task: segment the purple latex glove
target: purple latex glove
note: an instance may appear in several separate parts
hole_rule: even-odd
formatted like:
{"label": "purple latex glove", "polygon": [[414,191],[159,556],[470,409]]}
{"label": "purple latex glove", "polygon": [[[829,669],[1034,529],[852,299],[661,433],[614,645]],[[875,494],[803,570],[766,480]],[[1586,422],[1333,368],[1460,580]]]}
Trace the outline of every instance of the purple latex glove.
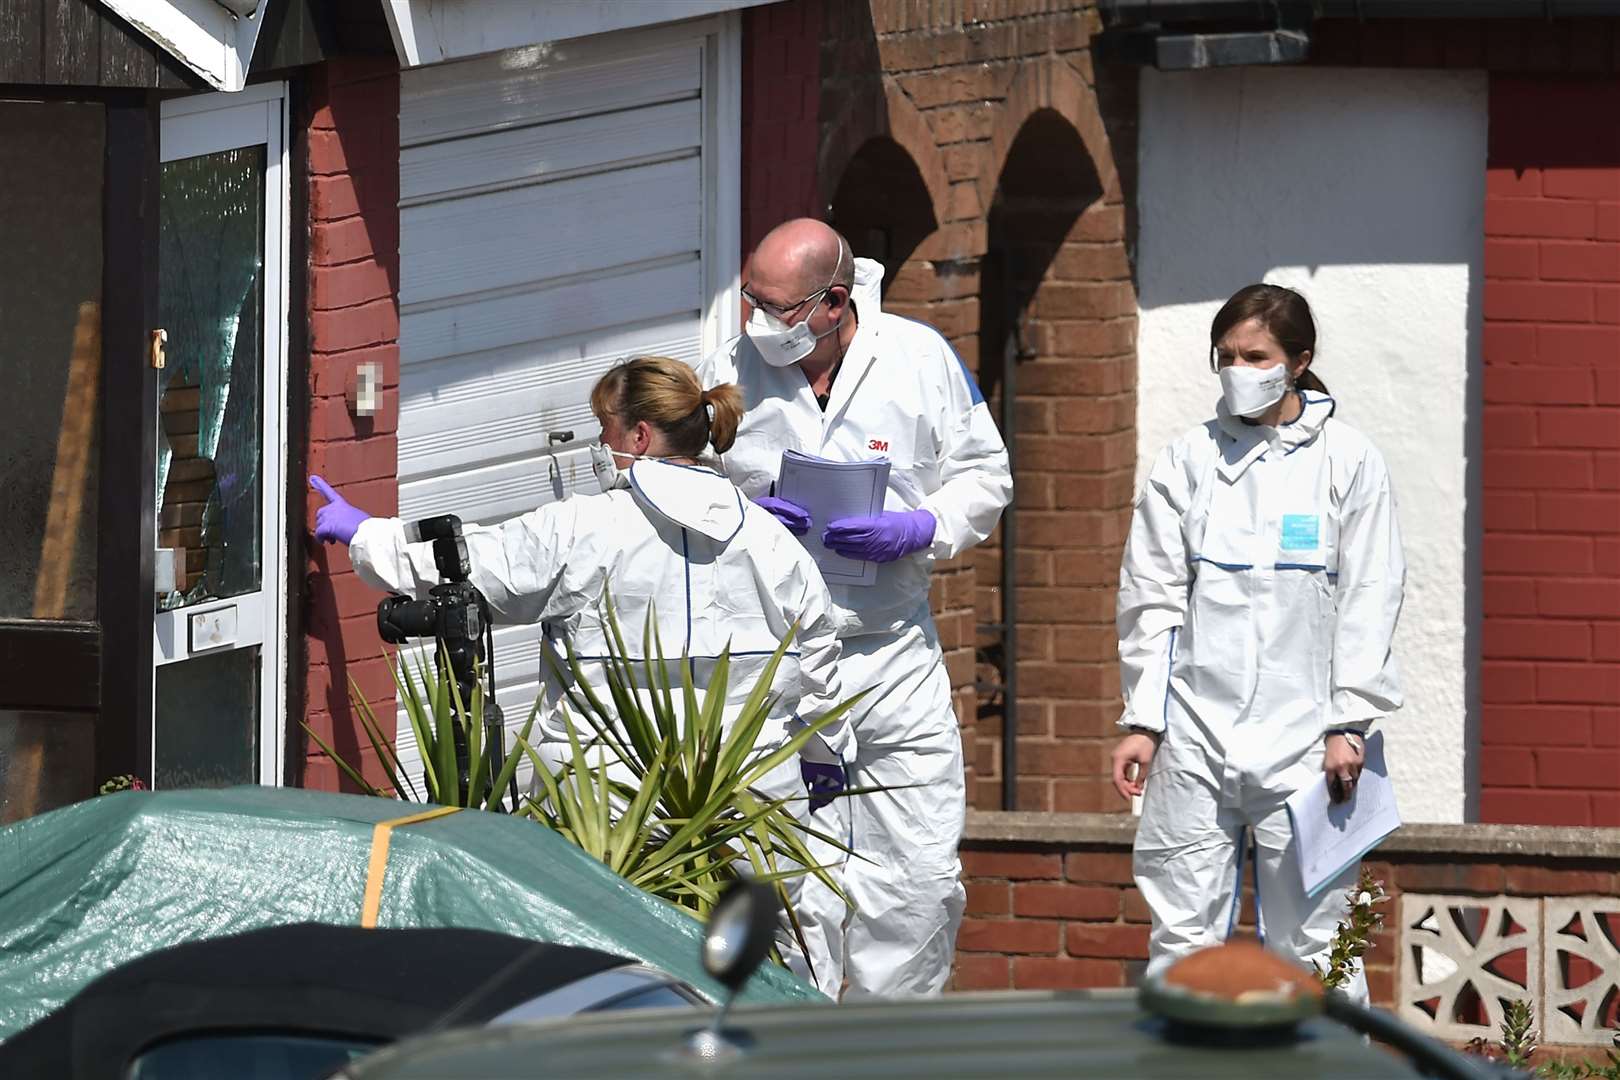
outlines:
{"label": "purple latex glove", "polygon": [[884,511],[874,516],[841,518],[830,522],[822,536],[823,545],[845,557],[885,563],[893,561],[925,548],[933,542],[937,519],[925,508],[908,511]]}
{"label": "purple latex glove", "polygon": [[840,764],[825,764],[800,759],[801,776],[809,797],[809,808],[812,814],[827,805],[847,788],[846,768]]}
{"label": "purple latex glove", "polygon": [[327,504],[317,509],[315,535],[316,542],[349,544],[360,524],[372,516],[349,503],[318,475],[311,475],[309,485],[326,500]]}
{"label": "purple latex glove", "polygon": [[804,535],[809,529],[812,523],[812,519],[808,511],[793,502],[770,495],[766,495],[754,500],[757,505],[770,512],[783,526],[796,535]]}

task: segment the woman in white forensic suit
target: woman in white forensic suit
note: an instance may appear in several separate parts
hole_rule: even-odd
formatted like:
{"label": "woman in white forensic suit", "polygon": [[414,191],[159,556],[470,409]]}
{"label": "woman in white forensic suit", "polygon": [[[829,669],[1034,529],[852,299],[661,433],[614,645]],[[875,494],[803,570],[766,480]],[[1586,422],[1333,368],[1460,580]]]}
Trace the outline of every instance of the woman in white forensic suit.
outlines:
{"label": "woman in white forensic suit", "polygon": [[[781,745],[803,718],[815,718],[842,701],[832,603],[813,560],[771,514],[744,499],[730,481],[699,461],[709,444],[721,453],[731,445],[742,411],[741,394],[732,384],[703,390],[688,365],[665,357],[641,357],[609,370],[593,389],[591,406],[602,426],[602,440],[591,452],[601,494],[565,499],[496,525],[465,528],[472,583],[484,593],[497,623],[543,625],[546,651],[562,660],[569,642],[601,699],[609,700],[604,674],[609,640],[600,601],[610,590],[618,622],[632,654],[655,655],[653,642],[640,640],[650,610],[670,664],[687,656],[700,696],[722,651],[731,649],[726,710],[727,724],[737,716],[764,666],[796,621],[799,631],[774,679],[778,699],[758,745],[762,751]],[[353,523],[349,554],[360,578],[378,589],[422,596],[439,581],[430,544],[408,542],[404,521],[370,517],[348,507]],[[842,720],[806,743],[800,767],[783,766],[763,784],[774,797],[804,796],[803,784],[854,757],[852,726]],[[569,759],[563,687],[543,658],[539,754],[553,766]],[[817,972],[837,969],[825,951],[825,920],[841,921],[843,910],[816,912],[796,904]],[[839,835],[837,802],[816,810],[817,831]],[[317,537],[342,540],[342,531],[318,516]],[[340,520],[346,512],[333,503],[319,513]],[[792,806],[802,815],[809,812],[803,799]]]}
{"label": "woman in white forensic suit", "polygon": [[[1152,912],[1149,973],[1194,950],[1224,940],[1234,924],[1244,871],[1241,845],[1245,828],[1254,832],[1261,931],[1267,945],[1303,963],[1325,960],[1358,868],[1353,865],[1312,898],[1302,890],[1284,799],[1307,784],[1326,783],[1337,801],[1351,797],[1362,770],[1366,731],[1402,704],[1392,643],[1402,602],[1405,571],[1390,478],[1383,458],[1365,436],[1333,417],[1336,404],[1309,369],[1316,343],[1314,322],[1305,298],[1287,288],[1254,284],[1235,294],[1214,317],[1210,342],[1224,392],[1214,417],[1161,451],[1137,500],[1122,564],[1117,612],[1127,734],[1113,751],[1113,782],[1122,796],[1145,796],[1134,848],[1135,878]],[[1367,986],[1359,965],[1349,992],[1365,1002]]]}

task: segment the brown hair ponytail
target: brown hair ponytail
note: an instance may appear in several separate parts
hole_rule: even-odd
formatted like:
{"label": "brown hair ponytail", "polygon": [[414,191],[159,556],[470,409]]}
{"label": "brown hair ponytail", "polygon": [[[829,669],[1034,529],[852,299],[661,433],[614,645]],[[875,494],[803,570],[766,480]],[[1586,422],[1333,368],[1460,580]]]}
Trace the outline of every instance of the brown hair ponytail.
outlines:
{"label": "brown hair ponytail", "polygon": [[1323,382],[1316,376],[1311,368],[1307,368],[1295,381],[1295,388],[1302,391],[1308,390],[1328,395],[1329,391]]}
{"label": "brown hair ponytail", "polygon": [[717,453],[724,453],[733,445],[744,411],[741,390],[734,384],[726,383],[702,392],[701,399],[706,410],[712,413],[708,420],[709,441]]}
{"label": "brown hair ponytail", "polygon": [[591,409],[599,418],[612,413],[626,428],[644,420],[663,435],[670,456],[697,457],[711,441],[718,453],[731,447],[743,412],[741,393],[735,385],[726,384],[704,391],[690,366],[669,357],[640,356],[614,367],[601,377],[591,392]]}

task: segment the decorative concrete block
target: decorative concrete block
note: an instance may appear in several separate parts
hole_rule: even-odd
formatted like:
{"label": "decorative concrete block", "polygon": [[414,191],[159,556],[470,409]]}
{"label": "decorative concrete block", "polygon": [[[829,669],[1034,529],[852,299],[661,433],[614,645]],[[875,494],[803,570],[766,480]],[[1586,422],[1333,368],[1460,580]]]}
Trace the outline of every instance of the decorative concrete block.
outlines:
{"label": "decorative concrete block", "polygon": [[1465,1040],[1478,1036],[1493,1040],[1499,1033],[1506,1001],[1528,1000],[1539,1007],[1543,960],[1540,901],[1533,898],[1498,896],[1492,897],[1407,893],[1401,896],[1399,1017],[1415,1026],[1444,1039]]}
{"label": "decorative concrete block", "polygon": [[1545,990],[1542,1001],[1542,1040],[1547,1043],[1620,1045],[1620,1027],[1616,1027],[1617,1001],[1620,997],[1620,898],[1609,896],[1549,897],[1544,902],[1543,969],[1545,973]]}

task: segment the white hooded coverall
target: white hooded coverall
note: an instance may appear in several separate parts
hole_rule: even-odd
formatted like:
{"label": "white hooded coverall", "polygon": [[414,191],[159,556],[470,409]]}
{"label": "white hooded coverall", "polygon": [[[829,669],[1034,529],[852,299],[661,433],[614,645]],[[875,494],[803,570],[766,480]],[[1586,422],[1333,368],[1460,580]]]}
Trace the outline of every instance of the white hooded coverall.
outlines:
{"label": "white hooded coverall", "polygon": [[[472,582],[486,596],[496,623],[543,625],[539,754],[557,767],[569,757],[563,690],[544,654],[553,654],[567,671],[565,642],[571,643],[598,698],[611,702],[605,679],[608,634],[599,601],[610,589],[619,627],[638,667],[641,655],[654,656],[653,643],[641,641],[649,608],[655,608],[659,639],[669,664],[688,656],[700,700],[722,650],[731,649],[724,723],[729,730],[766,664],[796,619],[800,628],[774,679],[778,699],[756,746],[765,753],[786,741],[797,718],[815,719],[843,700],[838,667],[840,650],[831,603],[816,566],[800,545],[769,513],[741,498],[732,483],[709,469],[638,460],[629,470],[631,487],[555,502],[496,525],[465,527]],[[429,543],[408,544],[403,521],[371,517],[360,525],[348,549],[356,571],[372,587],[420,596],[440,581]],[[790,883],[820,990],[836,996],[838,968],[828,942],[839,940],[842,910],[828,890],[800,898],[796,879]],[[846,716],[806,744],[802,757],[829,763],[854,757],[853,728]],[[802,818],[809,813],[796,761],[775,770],[761,786],[773,797],[797,797],[789,807]],[[814,826],[829,835],[840,835],[838,800],[816,814]],[[801,977],[806,974],[795,949],[784,951]],[[575,716],[577,735],[588,743],[586,723]],[[828,862],[828,851],[811,845],[819,861]]]}
{"label": "white hooded coverall", "polygon": [[[1219,405],[1216,419],[1192,430],[1160,453],[1138,498],[1121,570],[1117,615],[1125,709],[1120,725],[1164,733],[1148,774],[1134,852],[1134,872],[1153,916],[1149,969],[1154,974],[1182,955],[1224,940],[1234,925],[1244,869],[1239,846],[1245,825],[1253,829],[1257,850],[1256,884],[1262,932],[1267,945],[1300,962],[1323,961],[1358,871],[1353,867],[1311,899],[1302,890],[1284,799],[1305,784],[1323,783],[1324,736],[1333,730],[1364,730],[1402,704],[1392,643],[1402,602],[1405,568],[1386,463],[1365,436],[1332,417],[1333,399],[1312,393],[1296,421],[1276,428],[1245,424]],[[1349,992],[1366,1000],[1365,980],[1359,968]]]}
{"label": "white hooded coverall", "polygon": [[[837,460],[890,459],[885,510],[928,509],[937,521],[932,547],[878,567],[875,585],[829,586],[843,643],[840,681],[848,694],[876,687],[857,712],[858,753],[849,780],[853,787],[915,785],[842,800],[858,858],[846,862],[844,880],[853,903],[844,949],[847,997],[939,992],[949,976],[965,896],[957,854],[966,810],[961,739],[950,684],[928,603],[932,561],[955,556],[989,536],[1011,495],[1012,483],[1006,449],[976,384],[943,336],[928,326],[880,311],[878,288],[884,270],[875,261],[856,259],[854,296],[859,322],[822,411],[800,366],[769,366],[744,335],[713,353],[697,369],[704,387],[734,381],[744,392],[746,413],[735,444],[723,457],[726,472],[750,499],[771,493],[785,449]],[[810,528],[818,534],[829,523],[815,520]]]}

